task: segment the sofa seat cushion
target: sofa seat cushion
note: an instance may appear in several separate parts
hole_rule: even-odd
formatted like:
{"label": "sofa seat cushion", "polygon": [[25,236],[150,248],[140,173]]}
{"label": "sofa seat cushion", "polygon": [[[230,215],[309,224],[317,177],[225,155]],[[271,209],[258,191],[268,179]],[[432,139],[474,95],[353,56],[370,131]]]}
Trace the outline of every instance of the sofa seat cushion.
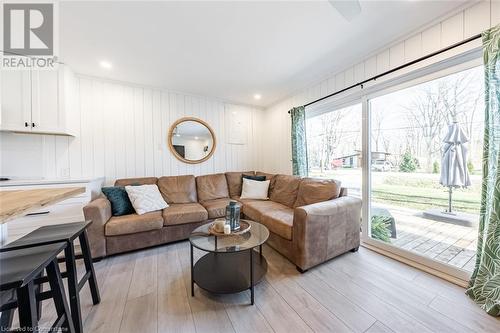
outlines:
{"label": "sofa seat cushion", "polygon": [[115,216],[111,217],[109,221],[105,225],[105,236],[115,236],[120,235],[131,234],[153,230],[157,230],[163,228],[163,222],[162,211],[155,211],[140,215],[136,214],[132,214],[120,216]]}
{"label": "sofa seat cushion", "polygon": [[292,241],[292,236],[293,222],[294,210],[290,208],[286,207],[286,208],[275,210],[273,210],[266,212],[262,215],[260,223],[264,225],[273,233],[283,238]]}
{"label": "sofa seat cushion", "polygon": [[263,214],[269,212],[276,210],[283,210],[289,208],[281,204],[272,201],[266,200],[243,200],[243,205],[242,210],[245,216],[255,221],[260,222]]}
{"label": "sofa seat cushion", "polygon": [[207,210],[209,219],[213,219],[218,218],[225,217],[226,210],[226,206],[228,205],[230,201],[235,201],[228,198],[219,198],[221,199],[217,199],[205,201],[201,203],[203,207]]}
{"label": "sofa seat cushion", "polygon": [[164,225],[176,225],[204,221],[208,219],[208,212],[201,204],[197,203],[185,203],[181,204],[173,204],[163,210]]}

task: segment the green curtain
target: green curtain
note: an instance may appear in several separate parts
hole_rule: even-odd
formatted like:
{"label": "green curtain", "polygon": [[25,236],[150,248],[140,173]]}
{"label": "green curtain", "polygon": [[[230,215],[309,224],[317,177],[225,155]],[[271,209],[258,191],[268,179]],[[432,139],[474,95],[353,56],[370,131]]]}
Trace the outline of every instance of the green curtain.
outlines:
{"label": "green curtain", "polygon": [[466,293],[489,314],[495,316],[500,316],[500,25],[497,26],[483,33],[483,51],[485,70],[485,129],[483,155],[483,176],[479,231],[476,265]]}
{"label": "green curtain", "polygon": [[307,171],[308,167],[307,162],[306,129],[305,122],[305,107],[303,106],[292,108],[289,112],[291,116],[291,130],[292,152],[292,160],[293,174],[300,176],[307,176]]}

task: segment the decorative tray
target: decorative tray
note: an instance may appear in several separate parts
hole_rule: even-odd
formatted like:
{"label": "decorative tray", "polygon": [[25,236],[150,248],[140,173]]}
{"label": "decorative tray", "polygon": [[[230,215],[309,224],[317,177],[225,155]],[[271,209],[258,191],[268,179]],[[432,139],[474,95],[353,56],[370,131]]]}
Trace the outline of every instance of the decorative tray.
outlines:
{"label": "decorative tray", "polygon": [[240,229],[237,231],[233,231],[229,234],[224,234],[224,232],[219,232],[215,230],[215,223],[222,219],[218,219],[213,221],[210,225],[208,229],[209,233],[216,236],[224,236],[239,235],[243,234],[247,232],[251,229],[251,224],[248,222],[244,220],[240,220]]}

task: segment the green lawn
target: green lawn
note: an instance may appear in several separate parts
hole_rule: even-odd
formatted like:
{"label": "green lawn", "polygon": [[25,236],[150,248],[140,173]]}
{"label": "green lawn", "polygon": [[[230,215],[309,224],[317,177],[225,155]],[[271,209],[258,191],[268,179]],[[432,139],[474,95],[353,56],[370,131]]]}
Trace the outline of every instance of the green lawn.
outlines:
{"label": "green lawn", "polygon": [[[424,210],[433,207],[446,209],[448,206],[448,192],[443,188],[416,187],[400,185],[378,184],[372,190],[373,199],[377,202],[381,202],[406,207]],[[480,201],[480,194],[472,190],[466,190],[458,189],[453,191],[452,202],[452,208],[455,210],[477,214],[479,213]]]}
{"label": "green lawn", "polygon": [[[448,206],[448,189],[439,184],[439,174],[435,174],[422,172],[406,173],[400,172],[372,172],[372,188],[373,200],[377,202],[390,204],[396,206],[425,210],[432,208],[446,209]],[[452,199],[452,209],[458,211],[479,214],[480,200],[481,176],[473,174],[471,177],[472,186],[466,189],[454,189]],[[343,185],[349,188],[361,189],[361,169],[337,169],[335,170],[328,170],[321,174],[319,171],[311,172],[309,176],[316,177],[321,177],[337,179],[341,180]]]}

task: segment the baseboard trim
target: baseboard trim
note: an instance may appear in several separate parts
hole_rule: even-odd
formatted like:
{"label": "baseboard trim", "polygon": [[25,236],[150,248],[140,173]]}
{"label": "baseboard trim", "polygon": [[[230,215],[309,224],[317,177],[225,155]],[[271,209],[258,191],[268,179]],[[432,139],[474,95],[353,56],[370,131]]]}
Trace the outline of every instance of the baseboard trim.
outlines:
{"label": "baseboard trim", "polygon": [[403,263],[438,277],[452,283],[464,288],[468,287],[468,281],[463,280],[454,276],[444,273],[440,271],[417,262],[393,253],[379,248],[363,241],[361,244],[363,247]]}

